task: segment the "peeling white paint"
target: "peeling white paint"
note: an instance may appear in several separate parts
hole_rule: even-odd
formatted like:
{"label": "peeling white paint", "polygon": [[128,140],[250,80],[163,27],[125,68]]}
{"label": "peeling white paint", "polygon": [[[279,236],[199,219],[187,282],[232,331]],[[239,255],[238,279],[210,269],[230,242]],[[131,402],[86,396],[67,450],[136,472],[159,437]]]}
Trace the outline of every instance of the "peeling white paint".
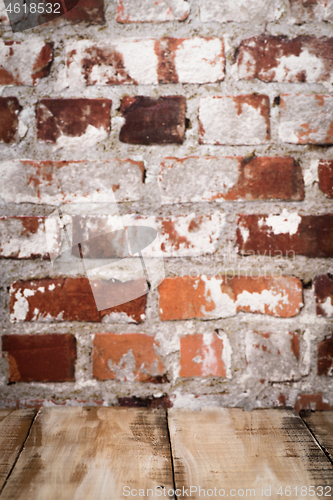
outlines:
{"label": "peeling white paint", "polygon": [[219,330],[217,335],[223,342],[222,360],[225,366],[226,372],[226,378],[228,379],[232,379],[232,372],[231,368],[232,354],[233,353],[230,341],[226,333],[221,330]]}
{"label": "peeling white paint", "polygon": [[178,21],[186,19],[190,10],[189,2],[182,0],[160,0],[152,2],[151,0],[140,0],[140,3],[136,0],[118,0],[118,4],[119,8],[117,17],[117,21],[126,23],[137,22],[155,22]]}
{"label": "peeling white paint", "polygon": [[135,374],[134,374],[136,367],[136,363],[134,355],[132,349],[131,349],[122,356],[118,364],[109,359],[107,364],[110,370],[111,371],[115,372],[117,380],[123,381],[134,382],[135,380]]}
{"label": "peeling white paint", "polygon": [[108,136],[108,132],[103,127],[97,128],[89,124],[87,128],[85,133],[78,137],[74,137],[70,136],[62,135],[57,139],[56,144],[53,148],[54,150],[58,150],[63,148],[86,149],[90,148],[94,146],[98,143],[104,141]]}
{"label": "peeling white paint", "polygon": [[[24,321],[27,316],[29,309],[29,303],[28,301],[23,294],[21,290],[18,290],[15,294],[15,300],[13,308],[13,312],[10,315],[10,320],[11,322],[15,322]],[[10,295],[11,293],[12,295],[13,291],[11,288]],[[29,291],[27,289],[23,291],[25,292]]]}
{"label": "peeling white paint", "polygon": [[200,37],[185,39],[178,47],[175,54],[175,64],[178,77],[180,83],[196,83],[200,84],[219,81],[224,79],[224,70],[223,41],[217,38],[211,39],[207,39]]}
{"label": "peeling white paint", "polygon": [[258,227],[266,226],[270,228],[270,229],[275,235],[280,234],[288,234],[293,235],[297,233],[300,224],[302,219],[296,212],[292,213],[288,213],[287,209],[283,209],[281,215],[269,215],[268,217],[264,217],[258,220]]}
{"label": "peeling white paint", "polygon": [[201,311],[206,318],[225,318],[236,315],[237,308],[234,299],[230,297],[227,293],[222,293],[221,288],[221,280],[214,277],[201,276],[201,278],[205,283],[205,299],[211,304],[215,305],[211,311],[207,311],[205,307],[201,305]]}
{"label": "peeling white paint", "polygon": [[325,301],[320,303],[320,307],[324,310],[326,317],[333,317],[333,306],[332,297],[327,297]]}
{"label": "peeling white paint", "polygon": [[237,23],[247,22],[251,22],[255,21],[256,23],[273,21],[279,18],[284,10],[282,2],[275,0],[268,1],[264,0],[200,0],[200,16],[202,22],[214,22],[224,23],[233,21]]}
{"label": "peeling white paint", "polygon": [[310,162],[309,167],[308,169],[304,169],[303,173],[304,181],[304,185],[306,186],[310,186],[314,184],[315,182],[319,182],[318,172],[319,162],[320,160],[316,159],[312,159]]}
{"label": "peeling white paint", "polygon": [[235,305],[239,306],[242,308],[249,307],[251,312],[259,312],[265,314],[266,306],[273,314],[277,314],[276,308],[281,306],[283,304],[289,304],[289,294],[284,295],[281,293],[276,293],[271,290],[263,290],[261,293],[244,291],[237,296],[237,300]]}

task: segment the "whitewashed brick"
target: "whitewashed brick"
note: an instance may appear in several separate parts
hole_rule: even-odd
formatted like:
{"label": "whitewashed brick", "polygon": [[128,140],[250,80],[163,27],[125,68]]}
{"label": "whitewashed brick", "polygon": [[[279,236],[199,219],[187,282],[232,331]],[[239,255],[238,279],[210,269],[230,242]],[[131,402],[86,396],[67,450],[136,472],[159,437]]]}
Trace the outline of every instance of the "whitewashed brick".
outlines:
{"label": "whitewashed brick", "polygon": [[279,382],[293,380],[300,378],[298,336],[296,333],[265,333],[247,332],[246,337],[246,351],[247,371],[251,376],[262,380],[262,382]]}
{"label": "whitewashed brick", "polygon": [[67,63],[67,81],[72,88],[88,85],[143,84],[174,83],[206,83],[218,81],[224,79],[224,45],[222,40],[218,38],[211,38],[195,37],[187,39],[164,38],[160,39],[133,39],[113,40],[109,42],[84,40],[70,43],[66,45]]}
{"label": "whitewashed brick", "polygon": [[126,160],[92,161],[83,161],[43,162],[28,160],[9,160],[0,164],[0,198],[5,202],[57,205],[70,202],[111,202],[115,197],[118,202],[139,200],[143,194],[143,174],[144,170],[143,163]]}
{"label": "whitewashed brick", "polygon": [[320,22],[324,21],[329,22],[333,22],[333,0],[313,0],[306,2],[303,0],[290,0],[290,13],[289,17],[288,22],[292,24],[298,24],[310,22]]}
{"label": "whitewashed brick", "polygon": [[279,0],[200,0],[200,14],[202,22],[209,22],[216,21],[221,23],[232,22],[248,22],[252,21],[261,22],[273,21],[279,18],[281,14],[281,6]]}
{"label": "whitewashed brick", "polygon": [[205,97],[201,98],[199,110],[200,144],[231,145],[253,145],[265,143],[269,140],[270,136],[269,105],[269,100],[267,96],[261,95],[241,95],[237,96],[221,96]]}
{"label": "whitewashed brick", "polygon": [[281,95],[280,110],[280,114],[279,137],[281,142],[296,144],[333,144],[333,95],[286,95]]}
{"label": "whitewashed brick", "polygon": [[185,0],[140,0],[140,2],[136,0],[118,0],[117,7],[117,15],[116,20],[120,23],[154,22],[179,21],[183,21],[188,17],[190,9],[189,3]]}
{"label": "whitewashed brick", "polygon": [[6,41],[0,40],[0,85],[35,85],[38,79],[47,75],[52,58],[53,51],[51,44],[45,44],[43,39],[36,37],[29,38],[29,43],[18,42],[14,41]]}

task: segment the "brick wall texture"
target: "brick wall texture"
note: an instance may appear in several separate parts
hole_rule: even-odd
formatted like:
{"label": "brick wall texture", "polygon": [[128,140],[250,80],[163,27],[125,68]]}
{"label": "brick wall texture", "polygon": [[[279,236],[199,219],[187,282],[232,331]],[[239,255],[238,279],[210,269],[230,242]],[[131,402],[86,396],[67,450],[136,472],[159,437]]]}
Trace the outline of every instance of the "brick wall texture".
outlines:
{"label": "brick wall texture", "polygon": [[291,406],[298,410],[333,409],[333,0],[82,0],[63,16],[29,30],[13,34],[3,1],[0,0],[0,348],[0,407],[25,407],[58,404],[74,404],[170,407],[237,406],[247,408]]}

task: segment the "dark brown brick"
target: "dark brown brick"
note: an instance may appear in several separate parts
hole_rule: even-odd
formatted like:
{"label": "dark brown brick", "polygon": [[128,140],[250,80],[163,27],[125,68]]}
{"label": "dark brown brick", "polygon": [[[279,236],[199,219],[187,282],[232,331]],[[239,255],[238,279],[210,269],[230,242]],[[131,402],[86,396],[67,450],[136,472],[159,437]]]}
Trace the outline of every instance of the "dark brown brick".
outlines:
{"label": "dark brown brick", "polygon": [[318,167],[319,187],[322,192],[329,198],[333,198],[333,160],[320,160]]}
{"label": "dark brown brick", "polygon": [[323,394],[302,394],[298,395],[294,407],[296,412],[299,413],[303,410],[318,411],[329,410],[333,410],[333,406],[330,406],[328,402],[323,401]]}
{"label": "dark brown brick", "polygon": [[75,380],[74,370],[76,355],[75,338],[69,334],[47,334],[45,335],[4,335],[2,338],[2,349],[9,364],[9,382],[29,382],[33,381],[46,382],[62,382]]}
{"label": "dark brown brick", "polygon": [[17,138],[17,133],[19,121],[18,118],[18,114],[21,109],[18,99],[15,97],[0,97],[0,142],[11,143],[15,142]]}
{"label": "dark brown brick", "polygon": [[320,377],[321,375],[328,376],[333,376],[333,335],[331,337],[321,342],[318,347],[317,371],[317,373]]}
{"label": "dark brown brick", "polygon": [[332,276],[328,274],[320,275],[315,277],[313,282],[314,288],[314,292],[316,300],[316,311],[317,315],[322,316],[328,317],[333,316],[333,281]]}
{"label": "dark brown brick", "polygon": [[79,137],[85,134],[89,125],[98,129],[103,128],[106,132],[110,132],[110,123],[111,101],[108,99],[42,99],[37,106],[37,139],[49,142],[56,142],[58,138],[62,135],[70,137]]}
{"label": "dark brown brick", "polygon": [[[256,215],[240,215],[238,220],[237,237],[236,241],[238,248],[238,253],[246,255],[267,255],[272,256],[283,255],[291,257],[295,255],[303,255],[309,257],[333,257],[333,214],[300,216],[297,227],[297,219],[289,226],[288,219],[289,215],[283,212],[280,216]],[[274,229],[271,224],[286,225],[280,232],[274,233]],[[288,227],[292,227],[290,233]]]}
{"label": "dark brown brick", "polygon": [[185,97],[179,96],[167,96],[154,99],[150,97],[142,96],[133,97],[127,96],[122,100],[121,111],[126,120],[120,132],[120,141],[127,143],[134,144],[148,145],[155,144],[166,144],[173,143],[180,144],[184,141],[185,135],[185,117],[186,101]]}

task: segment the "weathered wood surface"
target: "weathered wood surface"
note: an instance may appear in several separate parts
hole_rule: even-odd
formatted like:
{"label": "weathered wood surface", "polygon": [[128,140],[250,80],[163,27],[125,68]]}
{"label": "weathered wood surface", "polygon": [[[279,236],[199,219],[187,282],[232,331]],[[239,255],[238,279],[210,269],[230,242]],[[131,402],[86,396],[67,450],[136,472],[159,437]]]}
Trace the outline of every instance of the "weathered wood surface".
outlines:
{"label": "weathered wood surface", "polygon": [[1,410],[0,415],[0,492],[21,450],[30,428],[33,419],[37,411],[28,409],[30,410]]}
{"label": "weathered wood surface", "polygon": [[150,493],[149,499],[161,498],[155,493],[155,487],[164,486],[169,489],[173,487],[172,469],[166,417],[166,412],[162,410],[115,408],[67,408],[43,408],[36,418],[23,450],[1,496],[1,500],[116,500],[123,498],[123,487],[128,486],[132,489],[152,489],[154,494]]}
{"label": "weathered wood surface", "polygon": [[[326,411],[322,412],[316,412],[307,417],[303,417],[306,423],[313,433],[320,444],[325,450],[333,463],[333,411]],[[333,496],[333,490],[332,492],[332,498]]]}
{"label": "weathered wood surface", "polygon": [[[255,497],[262,497],[268,496],[272,499],[282,499],[287,497],[286,490],[291,498],[311,499],[325,496],[319,487],[327,485],[327,491],[333,496],[333,467],[304,424],[297,414],[291,410],[260,410],[247,413],[240,409],[212,408],[197,412],[173,409],[168,411],[176,487],[184,494],[183,488],[187,489],[193,500],[205,497],[203,491],[199,492],[199,487],[206,491],[207,499],[207,490],[217,488],[217,496],[220,489],[225,489],[225,496],[250,497],[250,491],[246,495],[246,490],[255,490]],[[301,495],[301,486],[307,487],[306,495]],[[281,485],[284,496],[277,495]],[[284,489],[291,486],[291,491]],[[316,488],[310,490],[309,485]]]}

